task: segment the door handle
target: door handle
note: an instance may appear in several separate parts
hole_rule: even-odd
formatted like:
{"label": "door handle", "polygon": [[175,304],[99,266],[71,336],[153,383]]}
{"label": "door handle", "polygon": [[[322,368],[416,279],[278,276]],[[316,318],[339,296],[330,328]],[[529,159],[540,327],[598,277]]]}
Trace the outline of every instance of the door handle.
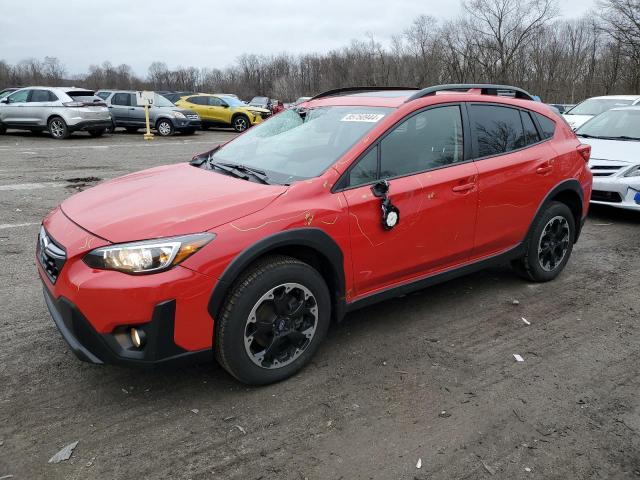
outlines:
{"label": "door handle", "polygon": [[477,185],[474,183],[466,183],[468,184],[459,185],[452,188],[452,191],[456,193],[463,193],[472,190]]}
{"label": "door handle", "polygon": [[128,109],[134,111],[135,109],[135,107],[131,107]]}
{"label": "door handle", "polygon": [[549,165],[544,165],[537,168],[536,171],[537,174],[544,175],[552,171],[553,170],[553,166]]}

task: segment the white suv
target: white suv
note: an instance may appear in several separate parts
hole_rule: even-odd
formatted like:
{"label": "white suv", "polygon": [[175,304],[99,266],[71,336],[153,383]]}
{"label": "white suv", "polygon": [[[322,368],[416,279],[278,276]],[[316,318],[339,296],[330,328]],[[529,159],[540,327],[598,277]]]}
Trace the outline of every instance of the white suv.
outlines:
{"label": "white suv", "polygon": [[640,96],[634,95],[611,95],[605,96],[595,97],[585,100],[562,115],[574,131],[592,118],[604,112],[614,108],[635,105],[640,103]]}
{"label": "white suv", "polygon": [[56,139],[65,139],[74,131],[87,131],[93,136],[101,136],[112,124],[109,110],[101,99],[95,96],[93,91],[77,88],[27,87],[18,90],[4,98],[0,99],[0,134],[5,133],[8,128],[36,131],[48,130],[51,136]]}

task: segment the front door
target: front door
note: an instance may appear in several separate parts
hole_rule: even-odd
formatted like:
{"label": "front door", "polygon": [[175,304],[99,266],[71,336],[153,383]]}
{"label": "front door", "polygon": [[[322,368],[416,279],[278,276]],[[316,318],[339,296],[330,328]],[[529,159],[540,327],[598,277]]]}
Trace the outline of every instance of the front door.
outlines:
{"label": "front door", "polygon": [[[396,126],[352,166],[348,173],[348,187],[343,191],[349,211],[354,283],[356,297],[372,293],[462,264],[468,260],[473,246],[478,198],[477,170],[473,162],[465,161],[463,126],[460,106],[456,104],[430,108],[413,115]],[[387,197],[399,213],[399,220],[395,226],[383,225],[382,198],[375,196],[372,187],[386,179],[389,187]]]}

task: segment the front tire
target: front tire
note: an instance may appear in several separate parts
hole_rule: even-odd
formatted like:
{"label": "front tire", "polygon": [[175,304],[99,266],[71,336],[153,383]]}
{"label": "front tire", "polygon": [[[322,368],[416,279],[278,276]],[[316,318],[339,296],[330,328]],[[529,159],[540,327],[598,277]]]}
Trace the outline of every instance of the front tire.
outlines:
{"label": "front tire", "polygon": [[566,265],[571,255],[575,238],[576,226],[576,221],[568,206],[559,202],[552,202],[535,218],[531,233],[525,244],[526,251],[523,257],[512,262],[513,269],[521,276],[527,280],[538,282],[544,282],[552,280],[557,277]]}
{"label": "front tire", "polygon": [[238,278],[227,297],[215,327],[214,349],[218,362],[234,377],[244,383],[255,385],[263,385],[279,381],[289,377],[306,365],[315,353],[326,334],[330,321],[331,302],[328,288],[321,275],[309,265],[291,257],[274,255],[257,262]]}
{"label": "front tire", "polygon": [[48,130],[52,138],[59,140],[65,139],[69,137],[70,133],[67,125],[65,121],[60,117],[54,117],[49,120],[48,125]]}
{"label": "front tire", "polygon": [[163,137],[171,136],[174,132],[173,124],[169,120],[165,119],[160,119],[156,125],[156,129],[159,135]]}
{"label": "front tire", "polygon": [[250,123],[248,118],[244,115],[237,115],[237,116],[233,118],[232,123],[233,128],[236,132],[240,133],[243,132],[249,128],[251,124]]}

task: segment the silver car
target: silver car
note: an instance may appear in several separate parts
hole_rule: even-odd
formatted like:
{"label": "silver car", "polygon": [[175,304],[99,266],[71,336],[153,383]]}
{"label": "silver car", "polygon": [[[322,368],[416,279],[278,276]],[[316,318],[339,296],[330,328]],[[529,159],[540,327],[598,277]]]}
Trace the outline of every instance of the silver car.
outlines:
{"label": "silver car", "polygon": [[576,135],[581,138],[582,142],[591,145],[591,158],[589,164],[593,177],[593,187],[591,202],[626,209],[640,211],[640,106],[634,107],[618,108],[602,113],[586,123],[576,131]]}
{"label": "silver car", "polygon": [[[152,129],[155,129],[160,136],[168,136],[176,132],[181,132],[187,134],[192,134],[201,127],[201,120],[198,114],[190,110],[179,108],[162,95],[155,94],[153,104],[149,109],[150,124]],[[112,90],[101,90],[95,93],[105,101],[111,113],[115,127],[123,127],[129,132],[134,132],[146,126],[144,107],[137,104],[136,91]]]}
{"label": "silver car", "polygon": [[111,127],[111,121],[108,109],[101,99],[95,96],[93,91],[79,88],[57,87],[26,87],[18,90],[0,100],[0,134],[5,133],[8,128],[36,131],[48,130],[53,139],[65,139],[74,131],[87,131],[93,136],[97,137],[102,135],[106,129]]}

